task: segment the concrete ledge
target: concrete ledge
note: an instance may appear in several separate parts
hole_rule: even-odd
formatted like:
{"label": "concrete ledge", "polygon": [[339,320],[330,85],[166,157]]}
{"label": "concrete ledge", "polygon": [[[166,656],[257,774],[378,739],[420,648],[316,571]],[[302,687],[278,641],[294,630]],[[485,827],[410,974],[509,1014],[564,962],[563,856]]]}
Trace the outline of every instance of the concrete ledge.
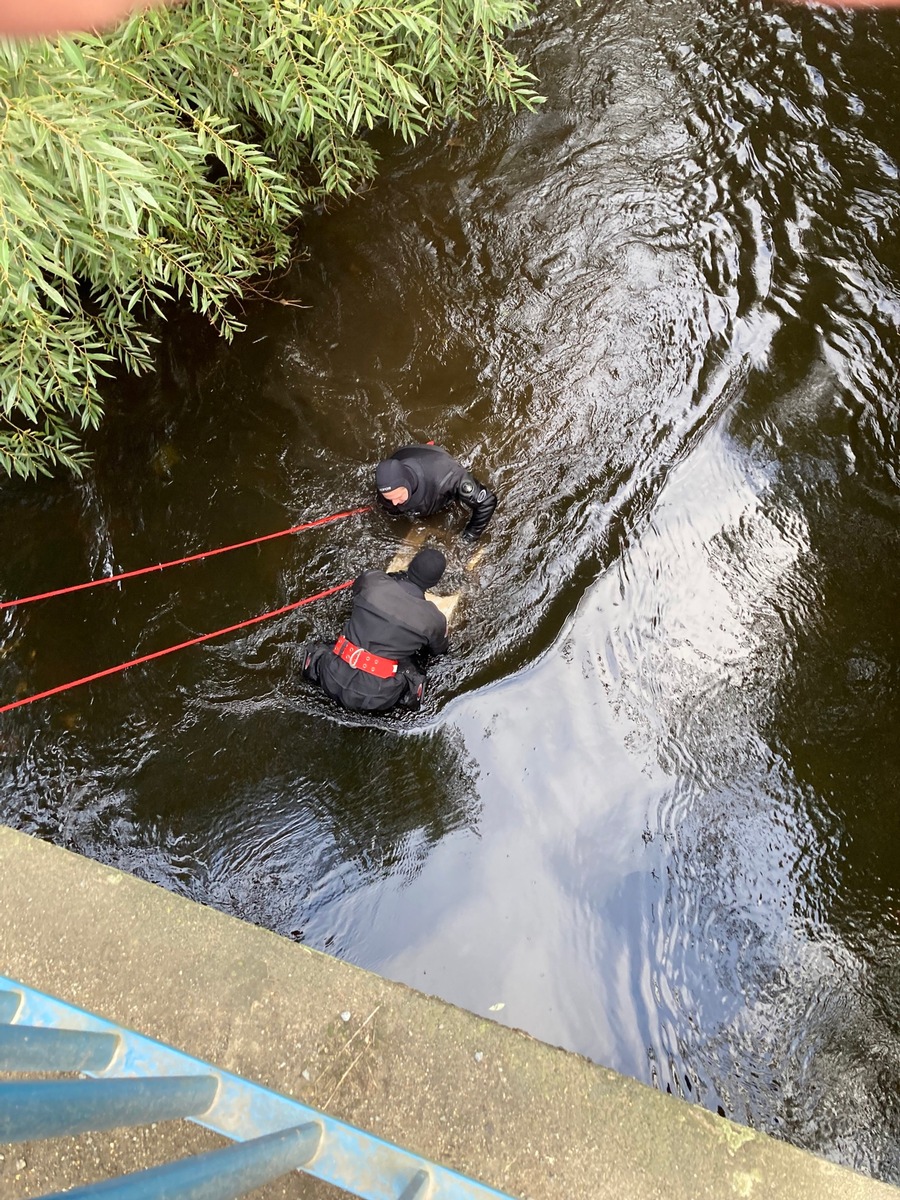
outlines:
{"label": "concrete ledge", "polygon": [[[898,1200],[900,1191],[821,1160],[618,1075],[583,1059],[138,880],[0,826],[0,971],[14,978],[311,1105],[526,1200],[729,1200]],[[90,1139],[59,1139],[39,1147],[0,1147],[0,1191],[12,1200],[87,1181],[112,1170],[122,1172],[219,1144],[212,1135],[180,1123],[156,1130]],[[335,1191],[298,1175],[256,1193],[261,1197],[335,1197]]]}

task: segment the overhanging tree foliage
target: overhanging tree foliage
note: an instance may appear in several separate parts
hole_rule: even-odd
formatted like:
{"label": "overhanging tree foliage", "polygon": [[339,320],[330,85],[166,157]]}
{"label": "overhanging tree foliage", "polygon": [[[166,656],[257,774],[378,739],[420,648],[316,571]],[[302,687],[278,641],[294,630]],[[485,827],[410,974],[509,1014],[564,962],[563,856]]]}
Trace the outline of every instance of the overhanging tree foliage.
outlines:
{"label": "overhanging tree foliage", "polygon": [[98,383],[116,361],[139,374],[152,367],[152,343],[144,318],[172,295],[183,297],[229,338],[241,327],[233,303],[255,276],[289,261],[289,223],[310,203],[327,194],[345,195],[375,171],[374,155],[363,134],[383,121],[407,140],[446,120],[467,116],[480,96],[526,108],[537,102],[530,75],[503,46],[503,35],[529,15],[526,0],[191,0],[183,5],[139,13],[108,35],[0,45],[0,467],[26,478],[62,465],[79,472],[86,459],[79,436],[103,415]]}

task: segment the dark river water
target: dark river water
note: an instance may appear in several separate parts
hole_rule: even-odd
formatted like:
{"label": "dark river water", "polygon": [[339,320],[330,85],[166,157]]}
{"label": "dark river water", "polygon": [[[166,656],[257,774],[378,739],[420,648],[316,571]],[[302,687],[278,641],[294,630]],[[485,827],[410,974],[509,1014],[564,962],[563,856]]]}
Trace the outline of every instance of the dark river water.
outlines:
{"label": "dark river water", "polygon": [[[489,112],[414,149],[385,145],[384,172],[364,196],[310,218],[303,233],[304,261],[246,313],[248,332],[229,348],[189,316],[168,323],[155,378],[117,390],[89,477],[0,488],[3,594],[22,595],[252,537],[368,500],[372,464],[403,441],[437,439],[501,494],[480,567],[464,572],[457,513],[431,521],[463,592],[451,654],[433,669],[427,709],[416,719],[354,720],[296,680],[291,650],[311,636],[336,634],[347,606],[344,595],[3,716],[0,820],[444,998],[883,1179],[900,1183],[900,862],[898,366],[900,347],[900,15],[711,0],[560,1],[516,41],[548,100],[534,115]],[[153,576],[1,614],[0,689],[9,700],[247,618],[386,563],[408,526],[377,513]]]}

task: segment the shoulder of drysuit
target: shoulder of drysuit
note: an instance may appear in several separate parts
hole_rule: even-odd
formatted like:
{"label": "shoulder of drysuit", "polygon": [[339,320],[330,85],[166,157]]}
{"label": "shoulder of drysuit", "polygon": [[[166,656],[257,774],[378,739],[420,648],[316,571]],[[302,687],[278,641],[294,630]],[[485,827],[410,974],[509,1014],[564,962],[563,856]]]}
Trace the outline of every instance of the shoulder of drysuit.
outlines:
{"label": "shoulder of drysuit", "polygon": [[455,458],[440,446],[425,445],[401,448],[407,453],[402,454],[398,451],[397,458],[408,463],[419,476],[426,490],[424,495],[417,492],[414,497],[415,501],[428,505],[428,489],[435,489],[435,493],[430,497],[432,502],[446,502],[458,494],[461,484],[470,476],[468,470]]}
{"label": "shoulder of drysuit", "polygon": [[423,632],[427,632],[430,637],[445,638],[448,632],[448,623],[445,615],[437,605],[426,596],[421,596],[423,604],[420,610],[422,617],[422,624]]}
{"label": "shoulder of drysuit", "polygon": [[435,444],[411,444],[398,448],[391,457],[403,461],[416,461],[423,464],[428,463],[449,462],[458,466],[463,469],[454,457],[443,447]]}
{"label": "shoulder of drysuit", "polygon": [[439,607],[435,604],[414,584],[409,580],[405,571],[388,573],[380,570],[368,570],[358,577],[354,584],[353,593],[364,597],[364,603],[386,616],[409,618],[416,612],[415,621],[427,627],[431,622],[438,630],[445,631],[447,626],[446,619]]}
{"label": "shoulder of drysuit", "polygon": [[413,600],[424,600],[423,594],[420,589],[410,582],[405,571],[392,572],[376,569],[370,569],[361,573],[354,582],[353,589],[354,593],[365,591],[384,591],[395,592]]}
{"label": "shoulder of drysuit", "polygon": [[416,444],[400,447],[392,457],[402,460],[415,461],[426,467],[449,470],[450,476],[458,489],[464,487],[465,494],[470,495],[484,492],[486,497],[491,491],[476,479],[472,472],[441,446],[430,444]]}
{"label": "shoulder of drysuit", "polygon": [[385,571],[377,569],[367,569],[359,574],[353,582],[352,593],[356,594],[366,589],[377,585],[379,581],[389,581],[394,577],[387,574]]}

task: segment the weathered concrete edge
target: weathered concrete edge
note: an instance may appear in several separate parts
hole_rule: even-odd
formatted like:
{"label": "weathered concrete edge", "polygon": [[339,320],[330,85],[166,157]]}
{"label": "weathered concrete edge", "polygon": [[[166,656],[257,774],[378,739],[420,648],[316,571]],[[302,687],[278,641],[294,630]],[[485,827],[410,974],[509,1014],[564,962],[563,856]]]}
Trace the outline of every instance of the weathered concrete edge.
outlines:
{"label": "weathered concrete edge", "polygon": [[5,974],[317,1107],[517,1196],[534,1200],[622,1200],[722,1200],[731,1196],[762,1200],[896,1200],[900,1191],[816,1158],[532,1038],[170,893],[138,879],[0,825],[0,967]]}

